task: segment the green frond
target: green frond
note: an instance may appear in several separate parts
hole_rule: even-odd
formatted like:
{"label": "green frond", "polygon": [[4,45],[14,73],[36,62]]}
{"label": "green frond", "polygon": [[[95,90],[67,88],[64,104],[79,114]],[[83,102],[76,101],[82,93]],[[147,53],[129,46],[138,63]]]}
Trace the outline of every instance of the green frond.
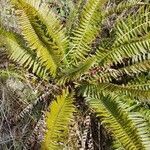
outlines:
{"label": "green frond", "polygon": [[84,94],[87,95],[96,95],[101,92],[106,93],[114,93],[118,94],[118,93],[130,95],[132,97],[140,98],[141,102],[143,100],[145,101],[146,99],[147,101],[150,96],[150,84],[143,84],[125,85],[127,86],[123,85],[119,85],[111,83],[94,83],[94,80],[91,84],[87,85],[81,85],[81,87],[85,88],[85,90]]}
{"label": "green frond", "polygon": [[70,121],[72,118],[74,110],[75,111],[73,103],[73,98],[72,94],[69,94],[68,90],[63,90],[63,94],[58,96],[56,101],[53,101],[51,105],[49,107],[49,111],[51,112],[47,112],[46,127],[47,125],[47,132],[46,132],[44,140],[42,144],[42,149],[45,150],[58,150],[63,149],[67,141],[66,142],[67,133]]}
{"label": "green frond", "polygon": [[35,11],[37,14],[37,15],[42,22],[47,28],[46,27],[47,31],[47,32],[52,39],[53,41],[53,45],[54,43],[56,48],[57,47],[59,52],[59,54],[60,52],[62,57],[66,50],[67,49],[68,43],[67,39],[65,35],[65,30],[62,26],[61,23],[58,18],[49,8],[47,4],[43,2],[42,4],[41,1],[42,0],[32,0],[34,1],[28,0],[20,0],[27,4],[28,5],[30,9],[35,10]]}
{"label": "green frond", "polygon": [[130,66],[129,66],[119,69],[120,71],[125,72],[125,73],[131,75],[129,74],[138,73],[145,72],[150,70],[150,60],[144,60],[143,62],[139,62],[134,64]]}
{"label": "green frond", "polygon": [[22,33],[24,37],[24,38],[27,42],[29,47],[30,48],[34,51],[36,52],[37,56],[42,64],[46,67],[47,70],[50,70],[52,75],[55,76],[57,68],[57,64],[55,60],[54,61],[53,53],[48,49],[47,48],[45,44],[40,40],[40,38],[36,33],[28,18],[26,14],[22,11],[20,16],[19,19],[20,24],[22,29]]}
{"label": "green frond", "polygon": [[113,47],[109,50],[103,50],[103,53],[101,49],[96,52],[97,60],[99,62],[104,65],[111,65],[113,63],[117,64],[118,63],[123,63],[123,59],[126,58],[131,57],[135,57],[137,55],[143,54],[149,52],[150,42],[150,33],[146,35],[146,36],[132,40],[128,43],[123,44],[117,47]]}
{"label": "green frond", "polygon": [[55,76],[56,74],[57,69],[61,62],[65,52],[68,48],[68,41],[65,35],[65,30],[61,24],[61,23],[56,15],[51,11],[46,3],[39,0],[29,1],[31,0],[21,0],[17,1],[15,0],[11,0],[20,11],[17,12],[19,23],[21,27],[23,35],[29,46],[34,52],[35,50],[40,61],[47,69],[48,70],[50,70],[52,75]]}
{"label": "green frond", "polygon": [[148,125],[149,130],[150,132],[150,116],[149,118],[150,114],[150,110],[147,104],[139,103],[135,103],[132,99],[131,103],[130,101],[131,109],[130,111],[132,112],[136,111],[140,113],[144,118]]}
{"label": "green frond", "polygon": [[148,124],[149,130],[150,132],[150,116],[149,118],[150,114],[150,110],[149,109],[141,108],[140,108],[139,112],[141,113],[147,122]]}
{"label": "green frond", "polygon": [[94,63],[95,59],[95,57],[89,57],[83,62],[79,63],[79,64],[68,69],[65,69],[65,73],[64,71],[61,76],[60,77],[59,79],[58,77],[58,82],[61,84],[63,84],[67,82],[72,81],[79,78],[80,77],[90,69]]}
{"label": "green frond", "polygon": [[100,118],[101,118],[102,122],[105,126],[112,134],[117,141],[123,148],[124,149],[129,149],[138,150],[145,149],[149,150],[150,146],[149,142],[150,138],[148,130],[148,126],[143,117],[137,112],[130,112],[127,110],[127,106],[126,106],[120,102],[121,97],[112,97],[107,95],[105,96],[101,94],[96,95],[98,96],[92,97],[88,97],[87,100],[92,109],[95,110]]}
{"label": "green frond", "polygon": [[137,13],[133,15],[129,15],[126,19],[122,19],[118,21],[115,28],[116,32],[116,40],[113,45],[115,47],[119,45],[128,42],[126,43],[130,42],[130,40],[134,38],[134,39],[138,37],[142,37],[143,36],[149,32],[150,22],[150,16],[149,7],[141,7],[138,12],[135,12]]}
{"label": "green frond", "polygon": [[97,76],[93,77],[101,82],[108,82],[113,80],[111,79],[117,79],[117,78],[122,76],[126,74],[130,76],[136,75],[141,73],[146,72],[150,70],[150,61],[149,59],[147,60],[134,60],[139,58],[140,59],[141,59],[141,56],[137,56],[133,58],[132,61],[133,64],[117,69],[108,69],[107,71],[96,75]]}
{"label": "green frond", "polygon": [[105,72],[97,74],[93,77],[91,77],[91,81],[93,79],[97,80],[101,83],[106,82],[110,82],[113,80],[111,79],[116,79],[122,75],[123,75],[123,72],[118,69],[119,70],[115,69],[110,69],[106,72]]}
{"label": "green frond", "polygon": [[116,32],[115,40],[111,48],[107,50],[103,50],[103,52],[100,50],[98,50],[96,54],[97,56],[98,62],[105,65],[107,64],[116,63],[121,63],[123,62],[123,58],[130,57],[132,57],[139,54],[149,52],[150,42],[150,34],[149,30],[150,24],[150,17],[149,6],[148,8],[142,7],[139,12],[135,15],[129,15],[129,17],[125,19],[120,19],[122,20],[118,21],[116,27],[114,28],[115,34]]}
{"label": "green frond", "polygon": [[85,60],[86,57],[88,53],[91,50],[90,47],[91,42],[95,39],[100,29],[100,27],[99,25],[101,21],[101,16],[100,9],[106,1],[107,0],[89,0],[85,5],[81,14],[81,19],[79,23],[78,27],[73,30],[71,36],[71,46],[68,56],[71,60],[73,63],[77,63],[78,61]]}
{"label": "green frond", "polygon": [[46,72],[47,74],[48,70],[42,66],[39,62],[40,61],[37,57],[35,53],[30,49],[20,44],[24,42],[23,41],[22,42],[19,36],[14,36],[13,34],[9,33],[7,33],[5,32],[6,35],[3,38],[5,42],[7,47],[8,47],[8,51],[10,54],[10,59],[11,59],[17,62],[22,66],[28,69],[31,69],[33,73],[35,73],[39,76],[45,78],[46,76]]}

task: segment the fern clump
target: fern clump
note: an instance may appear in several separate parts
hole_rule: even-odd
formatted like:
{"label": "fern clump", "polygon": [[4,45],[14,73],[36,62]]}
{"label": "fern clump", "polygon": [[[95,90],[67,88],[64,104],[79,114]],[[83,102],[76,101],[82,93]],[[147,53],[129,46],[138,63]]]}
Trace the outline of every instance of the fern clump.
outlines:
{"label": "fern clump", "polygon": [[[136,0],[123,2],[118,2],[110,8],[109,6],[111,1],[103,0],[91,0],[79,1],[74,4],[74,8],[67,17],[64,24],[58,14],[53,11],[46,2],[39,0],[10,0],[16,10],[17,21],[22,32],[7,31],[2,25],[0,28],[0,38],[3,39],[1,43],[8,49],[9,58],[22,66],[39,77],[39,80],[44,79],[49,91],[50,89],[49,99],[39,98],[35,103],[40,105],[40,113],[37,120],[39,119],[43,110],[46,114],[46,124],[47,128],[45,133],[45,137],[41,145],[42,149],[51,150],[68,148],[67,138],[71,121],[77,106],[78,113],[73,117],[77,119],[77,114],[83,115],[83,118],[89,118],[87,123],[83,122],[83,126],[89,124],[84,131],[79,127],[77,134],[80,146],[77,148],[90,149],[91,145],[95,146],[95,131],[91,125],[91,114],[95,113],[96,119],[101,123],[97,123],[98,132],[100,131],[99,126],[103,125],[112,137],[115,148],[129,149],[138,150],[150,148],[150,135],[148,113],[149,115],[150,82],[149,82],[150,58],[150,7],[148,2],[140,0]],[[31,113],[38,106],[33,104],[30,108]],[[21,111],[23,115],[29,111]],[[143,80],[138,79],[143,76]],[[53,86],[48,87],[51,84]]]}

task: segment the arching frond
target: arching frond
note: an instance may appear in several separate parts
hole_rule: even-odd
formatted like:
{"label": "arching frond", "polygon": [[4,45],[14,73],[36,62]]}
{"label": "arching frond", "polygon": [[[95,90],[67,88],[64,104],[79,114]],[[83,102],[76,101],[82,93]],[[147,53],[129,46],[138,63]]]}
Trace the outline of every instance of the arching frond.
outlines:
{"label": "arching frond", "polygon": [[[30,9],[34,11],[45,26],[47,27],[46,30],[49,35],[52,39],[53,44],[55,44],[55,48],[58,48],[59,53],[60,53],[62,57],[64,53],[67,48],[68,44],[66,43],[68,43],[67,39],[65,35],[65,31],[62,27],[61,23],[58,18],[49,8],[47,4],[43,2],[41,4],[41,0],[32,0],[34,1],[28,0],[21,0],[23,5],[30,8],[27,11],[31,12],[30,11]],[[30,17],[30,14],[27,15]],[[27,13],[29,12],[25,12]]]}
{"label": "arching frond", "polygon": [[39,62],[39,60],[34,52],[30,49],[20,44],[24,42],[19,39],[21,37],[17,36],[19,37],[12,35],[14,34],[8,33],[5,32],[6,36],[3,36],[3,38],[6,44],[6,48],[7,46],[9,50],[8,50],[10,54],[10,59],[11,59],[17,62],[22,66],[23,66],[28,69],[31,69],[33,73],[35,73],[39,76],[44,78],[46,77],[46,73],[48,70],[42,66]]}
{"label": "arching frond", "polygon": [[138,12],[135,12],[137,13],[133,15],[129,15],[126,19],[120,19],[117,23],[115,28],[116,32],[116,40],[113,45],[114,46],[116,47],[117,46],[126,42],[130,42],[131,39],[134,39],[138,37],[141,37],[149,32],[150,20],[150,16],[149,7],[141,7]]}
{"label": "arching frond", "polygon": [[51,105],[49,107],[50,112],[47,112],[47,117],[46,121],[47,131],[45,135],[45,138],[42,145],[42,149],[45,150],[56,150],[63,149],[63,148],[66,143],[65,139],[66,139],[68,129],[70,120],[71,120],[74,111],[75,111],[73,103],[73,99],[72,94],[69,94],[67,90],[64,90],[62,94],[63,95],[61,95],[57,97],[57,101],[53,101]]}
{"label": "arching frond", "polygon": [[149,52],[150,42],[150,34],[149,30],[150,24],[150,17],[149,6],[148,8],[142,7],[139,12],[135,15],[129,15],[128,18],[124,19],[121,19],[117,24],[114,30],[116,33],[115,40],[110,50],[103,50],[103,52],[100,50],[97,51],[98,62],[99,62],[102,64],[110,64],[114,62],[115,63],[119,62],[119,63],[123,62],[123,58],[130,57],[132,57],[139,54]]}
{"label": "arching frond", "polygon": [[131,102],[129,104],[131,105],[130,110],[131,112],[135,112],[136,111],[140,113],[144,118],[148,125],[148,128],[150,132],[150,117],[149,119],[150,114],[150,110],[147,104],[139,103],[135,103],[135,101],[131,100]]}
{"label": "arching frond", "polygon": [[[108,82],[113,80],[111,79],[117,79],[117,78],[122,76],[126,74],[130,76],[138,75],[138,74],[149,71],[150,69],[150,62],[149,58],[148,60],[144,59],[146,60],[138,60],[143,58],[142,57],[141,55],[139,56],[133,57],[131,61],[132,61],[130,66],[130,62],[129,65],[118,69],[109,69],[105,72],[97,74],[99,73],[97,73],[95,77],[93,78],[95,78],[101,82]],[[148,55],[149,57],[149,54]]]}
{"label": "arching frond", "polygon": [[17,12],[19,20],[20,25],[22,30],[22,33],[30,48],[34,51],[36,51],[38,57],[40,61],[47,69],[48,70],[50,70],[52,75],[54,76],[56,75],[57,67],[59,66],[65,52],[68,47],[68,43],[67,39],[65,35],[65,31],[58,18],[55,14],[51,11],[46,3],[39,0],[32,1],[28,0],[23,0],[15,1],[17,0],[12,0],[12,1],[21,11]]}
{"label": "arching frond", "polygon": [[86,86],[82,86],[85,88],[86,87],[85,91],[85,95],[96,95],[101,92],[105,93],[109,92],[107,93],[114,93],[119,94],[117,93],[127,94],[131,96],[138,97],[136,98],[140,98],[140,100],[148,100],[148,99],[150,96],[150,85],[148,84],[136,84],[127,86],[119,85],[111,83],[95,83],[94,85],[94,82]]}
{"label": "arching frond", "polygon": [[57,64],[50,50],[48,50],[45,44],[41,41],[39,36],[36,33],[27,16],[24,12],[22,12],[20,17],[19,18],[22,30],[22,33],[24,37],[27,42],[29,47],[37,53],[37,56],[41,62],[47,69],[51,71],[52,75],[55,75],[56,74]]}
{"label": "arching frond", "polygon": [[101,21],[101,13],[97,11],[100,11],[100,9],[106,1],[107,0],[89,0],[84,7],[82,12],[81,15],[81,19],[77,28],[75,29],[74,30],[71,37],[71,48],[69,52],[68,51],[69,55],[68,57],[71,57],[71,61],[76,63],[81,60],[85,60],[85,58],[90,50],[91,50],[90,46],[89,46],[94,39],[95,39],[100,27],[99,25]]}
{"label": "arching frond", "polygon": [[149,150],[150,146],[149,142],[150,138],[148,130],[148,126],[143,117],[137,112],[128,112],[127,108],[128,107],[123,104],[122,104],[118,101],[122,98],[118,97],[112,97],[107,95],[105,96],[101,94],[96,95],[98,96],[92,97],[88,97],[87,100],[90,105],[97,113],[100,118],[101,118],[102,122],[105,126],[113,135],[120,145],[125,149],[131,149],[135,150],[145,149]]}
{"label": "arching frond", "polygon": [[145,53],[149,52],[150,42],[150,33],[146,35],[146,36],[132,40],[128,43],[123,44],[117,47],[112,47],[112,49],[108,50],[104,50],[103,52],[100,50],[99,49],[96,53],[97,57],[97,61],[101,63],[102,64],[107,65],[111,65],[113,63],[123,63],[123,58],[134,57],[136,55],[144,54]]}

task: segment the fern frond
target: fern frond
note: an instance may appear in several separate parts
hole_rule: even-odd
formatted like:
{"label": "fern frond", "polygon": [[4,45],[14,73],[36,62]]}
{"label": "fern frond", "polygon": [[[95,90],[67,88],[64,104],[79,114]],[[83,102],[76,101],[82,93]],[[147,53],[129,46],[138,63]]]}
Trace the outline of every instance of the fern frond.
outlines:
{"label": "fern frond", "polygon": [[72,31],[71,42],[71,48],[69,52],[67,53],[69,53],[68,57],[72,59],[70,60],[75,63],[76,63],[81,60],[85,60],[86,57],[88,53],[91,50],[89,45],[90,45],[93,40],[95,39],[100,27],[99,24],[101,21],[101,13],[97,11],[100,11],[100,9],[106,1],[107,0],[88,0],[81,14],[81,19],[77,28],[74,29],[74,31]]}
{"label": "fern frond", "polygon": [[145,60],[145,61],[133,64],[133,65],[122,68],[119,70],[125,72],[125,73],[131,75],[129,74],[138,73],[145,72],[149,70],[150,68],[150,60]]}
{"label": "fern frond", "polygon": [[72,118],[73,112],[75,111],[73,103],[73,99],[72,94],[68,94],[70,93],[66,90],[64,90],[62,94],[57,97],[57,101],[53,101],[49,108],[50,112],[47,112],[47,120],[46,118],[47,131],[45,135],[45,137],[42,145],[42,149],[45,150],[58,150],[63,149],[63,147],[66,141],[65,140],[67,134],[68,128],[69,123],[71,118]]}
{"label": "fern frond", "polygon": [[98,62],[99,62],[102,64],[109,64],[113,62],[116,63],[118,62],[121,63],[123,62],[123,58],[130,57],[132,57],[139,54],[149,52],[150,42],[150,34],[149,30],[150,24],[150,16],[149,7],[142,7],[139,12],[135,15],[129,15],[126,19],[122,19],[119,21],[118,21],[116,26],[114,29],[114,30],[116,33],[115,40],[110,50],[103,50],[103,52],[100,50],[97,51]]}
{"label": "fern frond", "polygon": [[68,43],[67,39],[65,35],[65,30],[62,26],[60,21],[59,21],[57,16],[49,9],[47,4],[38,0],[31,1],[27,0],[21,0],[17,1],[15,0],[11,0],[16,2],[13,3],[23,11],[18,11],[19,21],[20,24],[22,29],[22,33],[30,48],[37,52],[37,55],[42,64],[49,70],[50,70],[52,75],[55,76],[56,74],[57,68],[60,63],[65,52],[68,47]]}
{"label": "fern frond", "polygon": [[[53,40],[53,44],[55,44],[55,48],[57,47],[59,52],[63,58],[63,55],[65,52],[68,46],[68,42],[66,37],[65,34],[65,30],[62,26],[61,23],[56,15],[49,9],[48,5],[44,2],[41,3],[41,0],[32,0],[34,1],[28,0],[20,0],[26,5],[30,7],[28,8],[36,12],[37,15],[42,22],[47,28],[46,27],[47,32],[52,39]],[[29,16],[30,18],[30,13]],[[29,9],[28,11],[30,11]]]}
{"label": "fern frond", "polygon": [[101,118],[102,122],[108,130],[112,133],[114,137],[118,142],[124,149],[131,149],[135,150],[145,149],[149,150],[150,146],[149,142],[150,138],[148,130],[148,126],[144,119],[139,113],[135,112],[132,113],[127,110],[126,106],[125,106],[119,102],[121,98],[119,97],[104,96],[101,94],[96,95],[98,96],[92,97],[88,97],[87,100],[91,107],[97,112],[99,117]]}
{"label": "fern frond", "polygon": [[27,41],[28,45],[31,49],[36,51],[37,56],[42,64],[48,69],[46,70],[50,70],[52,75],[54,75],[55,76],[57,68],[57,64],[53,57],[53,56],[50,50],[48,50],[45,44],[41,41],[39,36],[36,33],[28,18],[26,14],[22,11],[20,18],[19,16],[19,21],[21,25],[22,31],[22,33],[26,41]]}
{"label": "fern frond", "polygon": [[118,63],[123,63],[123,59],[126,58],[131,57],[131,58],[136,56],[137,55],[143,54],[149,52],[150,42],[150,34],[149,32],[146,36],[132,40],[128,43],[123,44],[117,47],[112,47],[112,49],[108,50],[103,50],[103,52],[102,53],[101,49],[96,52],[97,60],[99,62],[104,65],[111,65],[113,63],[117,64]]}
{"label": "fern frond", "polygon": [[14,36],[13,34],[9,33],[9,34],[5,32],[6,36],[3,37],[9,50],[8,50],[10,54],[10,59],[11,59],[17,62],[22,66],[23,66],[28,69],[31,69],[33,73],[35,73],[39,76],[45,78],[46,76],[47,69],[43,67],[42,66],[39,62],[39,60],[36,56],[36,55],[33,51],[26,47],[20,44],[24,42],[20,40],[18,36]]}
{"label": "fern frond", "polygon": [[150,86],[149,84],[145,84],[129,85],[130,86],[126,85],[126,86],[114,84],[112,83],[98,83],[98,84],[93,82],[90,84],[86,86],[88,87],[84,86],[82,87],[84,88],[86,87],[85,91],[85,95],[96,95],[101,92],[105,93],[109,92],[119,94],[117,93],[127,94],[131,96],[137,97],[138,98],[142,98],[139,100],[148,100],[148,99],[150,96]]}
{"label": "fern frond", "polygon": [[139,112],[143,115],[144,119],[146,120],[148,124],[149,130],[150,132],[150,117],[149,119],[150,114],[150,110],[149,109],[141,108],[143,107],[139,108]]}
{"label": "fern frond", "polygon": [[111,79],[117,79],[117,78],[122,76],[126,74],[130,76],[136,75],[141,73],[146,72],[150,70],[150,61],[149,59],[147,60],[134,60],[139,58],[140,59],[141,59],[141,56],[137,56],[132,58],[132,62],[133,64],[117,69],[108,69],[108,71],[101,73],[97,73],[94,78],[100,81],[101,82],[108,82],[113,80]]}
{"label": "fern frond", "polygon": [[150,132],[150,117],[149,119],[150,114],[150,110],[148,105],[141,103],[135,103],[135,101],[131,100],[131,102],[129,103],[131,106],[130,112],[131,111],[132,112],[136,111],[140,113],[144,118],[148,125],[149,130]]}
{"label": "fern frond", "polygon": [[138,12],[134,15],[129,15],[128,18],[119,20],[117,23],[115,28],[116,32],[116,40],[113,45],[114,46],[116,47],[117,46],[124,43],[129,41],[133,38],[136,38],[140,36],[140,37],[144,35],[149,32],[150,22],[150,16],[149,7],[141,7]]}

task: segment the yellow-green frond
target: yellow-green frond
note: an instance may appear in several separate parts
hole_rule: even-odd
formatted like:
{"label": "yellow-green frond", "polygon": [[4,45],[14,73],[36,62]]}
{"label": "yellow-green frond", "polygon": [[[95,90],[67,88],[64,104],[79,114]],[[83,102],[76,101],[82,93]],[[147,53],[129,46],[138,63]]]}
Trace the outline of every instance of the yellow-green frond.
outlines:
{"label": "yellow-green frond", "polygon": [[97,57],[99,63],[106,65],[106,64],[119,63],[117,62],[122,63],[124,58],[132,57],[139,54],[139,55],[144,53],[149,52],[150,46],[150,34],[149,30],[150,24],[150,17],[149,6],[148,8],[142,7],[136,15],[129,15],[126,19],[122,19],[116,23],[116,27],[114,29],[116,36],[115,35],[115,40],[111,48],[107,50],[104,49],[103,51],[99,50],[96,52]]}
{"label": "yellow-green frond", "polygon": [[145,8],[144,6],[142,7],[140,7],[139,11],[134,14],[135,15],[130,15],[125,19],[120,19],[117,23],[115,28],[116,32],[116,39],[113,45],[115,47],[126,42],[130,42],[131,39],[134,39],[138,37],[141,37],[149,32],[150,22],[150,14],[149,10],[150,10],[149,6]]}
{"label": "yellow-green frond", "polygon": [[[108,82],[113,80],[111,79],[117,79],[117,78],[122,76],[126,74],[130,76],[138,75],[138,74],[149,71],[150,69],[150,60],[146,58],[145,58],[141,55],[137,56],[136,56],[131,59],[131,61],[129,61],[127,66],[121,68],[115,69],[109,69],[105,71],[107,72],[97,73],[94,78],[98,80],[100,81],[98,82]],[[150,54],[149,53],[144,55],[147,55],[145,56],[149,58]]]}
{"label": "yellow-green frond", "polygon": [[23,44],[23,40],[22,42],[19,36],[15,38],[16,37],[12,35],[14,34],[8,33],[10,34],[6,33],[6,36],[3,36],[3,40],[4,40],[10,56],[10,60],[11,59],[17,62],[22,66],[28,69],[31,69],[33,73],[35,73],[39,76],[45,78],[46,76],[46,72],[48,72],[48,70],[42,66],[39,62],[40,62],[38,58],[37,58],[35,53],[31,49],[27,48],[22,45],[21,46],[21,41]]}
{"label": "yellow-green frond", "polygon": [[67,144],[67,133],[69,125],[70,122],[73,116],[73,112],[75,111],[73,103],[73,95],[71,94],[69,94],[68,90],[63,90],[63,91],[62,95],[57,96],[57,100],[52,102],[52,103],[49,107],[49,111],[51,112],[47,112],[47,117],[46,121],[47,131],[45,134],[45,136],[44,140],[42,144],[42,150],[60,150],[64,148],[65,144]]}
{"label": "yellow-green frond", "polygon": [[128,9],[135,7],[144,5],[148,5],[148,3],[146,2],[142,2],[139,0],[135,0],[131,1],[123,1],[116,5],[117,6],[108,7],[103,13],[103,14],[105,17],[108,16],[112,15],[114,13],[120,13]]}
{"label": "yellow-green frond", "polygon": [[26,14],[22,11],[19,17],[19,21],[22,29],[22,33],[24,37],[25,40],[27,41],[28,45],[32,50],[36,52],[37,56],[42,64],[48,69],[46,70],[50,70],[52,75],[54,75],[55,76],[57,68],[57,64],[53,57],[53,56],[50,50],[48,49],[47,48],[45,44],[41,41],[39,36],[36,33],[28,18]]}
{"label": "yellow-green frond", "polygon": [[68,45],[67,43],[68,43],[67,39],[65,35],[65,32],[64,27],[63,29],[60,21],[59,21],[57,16],[51,11],[46,3],[41,3],[43,4],[39,3],[42,1],[38,0],[32,0],[34,1],[28,0],[23,0],[37,11],[38,15],[42,22],[46,25],[47,29],[47,31],[52,38],[53,39],[53,43],[56,43],[56,45],[58,48],[61,54],[62,52],[62,55],[65,51]]}
{"label": "yellow-green frond", "polygon": [[119,85],[111,83],[95,83],[94,85],[94,80],[91,84],[87,85],[87,88],[85,85],[85,87],[83,86],[85,88],[86,87],[85,92],[85,95],[98,95],[96,94],[101,92],[106,93],[114,93],[119,94],[117,93],[127,94],[133,97],[140,98],[140,100],[148,100],[148,99],[150,96],[150,85],[148,84],[143,84],[125,85],[127,86],[123,85]]}
{"label": "yellow-green frond", "polygon": [[105,96],[101,94],[96,95],[98,96],[92,97],[88,97],[87,100],[92,109],[96,111],[98,115],[101,119],[103,125],[111,132],[113,136],[123,149],[127,149],[138,150],[144,149],[149,150],[150,146],[149,140],[150,140],[149,132],[148,130],[148,126],[142,115],[137,112],[129,112],[127,106],[126,106],[120,102],[119,102],[121,98],[119,95],[119,97],[111,96],[107,95]]}
{"label": "yellow-green frond", "polygon": [[83,60],[85,59],[88,53],[91,49],[90,50],[90,45],[94,39],[95,39],[97,35],[99,30],[100,30],[101,14],[100,9],[106,1],[107,0],[89,0],[85,5],[81,14],[81,19],[79,22],[79,23],[78,27],[73,30],[71,36],[71,42],[70,47],[71,47],[68,53],[69,53],[68,57],[72,59],[70,60],[74,63],[77,63],[78,61]]}
{"label": "yellow-green frond", "polygon": [[109,50],[103,50],[103,52],[102,53],[101,49],[96,52],[97,57],[97,61],[104,65],[111,65],[113,63],[117,64],[118,63],[123,63],[123,60],[124,58],[133,57],[137,55],[143,54],[149,52],[150,44],[150,34],[149,32],[146,36],[132,40],[128,43],[123,44],[117,47],[113,47]]}

